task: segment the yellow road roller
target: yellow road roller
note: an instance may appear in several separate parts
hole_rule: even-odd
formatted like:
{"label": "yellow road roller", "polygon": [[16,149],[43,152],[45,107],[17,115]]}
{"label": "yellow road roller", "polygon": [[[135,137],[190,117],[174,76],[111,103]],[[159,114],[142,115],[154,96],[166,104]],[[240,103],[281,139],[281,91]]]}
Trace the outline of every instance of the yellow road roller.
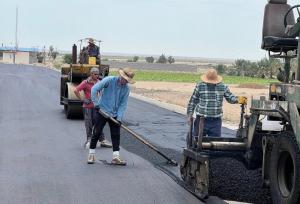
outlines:
{"label": "yellow road roller", "polygon": [[[85,79],[89,76],[90,70],[93,67],[98,67],[100,75],[98,77],[102,78],[109,75],[109,65],[105,65],[101,63],[100,50],[100,41],[92,38],[86,38],[80,40],[80,49],[79,60],[77,60],[77,46],[75,43],[72,48],[72,63],[61,67],[60,95],[60,104],[64,106],[65,114],[67,119],[78,118],[83,118],[82,104],[83,102],[77,98],[74,92],[75,87],[79,84]],[[88,46],[82,48],[82,44],[87,42]],[[99,46],[95,45],[98,41]]]}

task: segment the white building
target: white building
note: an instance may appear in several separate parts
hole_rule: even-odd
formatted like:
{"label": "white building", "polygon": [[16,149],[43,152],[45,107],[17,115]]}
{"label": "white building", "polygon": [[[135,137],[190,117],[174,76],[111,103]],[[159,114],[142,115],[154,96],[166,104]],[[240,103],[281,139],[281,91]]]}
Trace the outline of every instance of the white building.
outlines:
{"label": "white building", "polygon": [[7,63],[14,63],[14,59],[16,64],[29,64],[36,63],[37,61],[37,54],[38,50],[34,48],[18,48],[17,52],[13,47],[0,47],[0,60],[2,56],[2,62]]}

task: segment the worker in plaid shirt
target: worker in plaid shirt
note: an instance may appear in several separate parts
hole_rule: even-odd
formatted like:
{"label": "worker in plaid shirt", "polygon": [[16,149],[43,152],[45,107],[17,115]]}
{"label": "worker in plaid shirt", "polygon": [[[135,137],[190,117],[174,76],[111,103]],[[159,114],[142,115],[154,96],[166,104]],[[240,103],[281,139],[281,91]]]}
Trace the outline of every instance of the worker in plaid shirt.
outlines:
{"label": "worker in plaid shirt", "polygon": [[192,118],[195,111],[196,117],[194,124],[194,128],[193,135],[197,138],[199,130],[199,125],[200,117],[204,117],[204,121],[203,136],[221,137],[222,117],[222,112],[223,98],[225,98],[229,103],[233,104],[237,103],[242,104],[247,104],[247,98],[243,96],[236,96],[232,93],[230,91],[227,85],[222,82],[222,77],[218,75],[216,69],[209,69],[206,73],[201,76],[201,81],[197,84],[191,97],[188,104],[187,110],[188,120],[191,121],[191,116]]}

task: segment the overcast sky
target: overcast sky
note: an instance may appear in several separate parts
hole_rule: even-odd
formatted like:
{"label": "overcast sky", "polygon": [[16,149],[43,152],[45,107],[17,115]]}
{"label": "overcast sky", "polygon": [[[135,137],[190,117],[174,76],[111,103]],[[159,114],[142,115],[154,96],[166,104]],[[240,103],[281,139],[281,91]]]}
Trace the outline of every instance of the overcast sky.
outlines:
{"label": "overcast sky", "polygon": [[[175,56],[205,57],[214,58],[229,58],[234,59],[241,58],[255,60],[266,56],[266,52],[260,50],[263,12],[267,0],[105,0],[1,0],[1,8],[0,17],[1,21],[0,34],[0,43],[6,45],[14,45],[15,33],[15,21],[16,5],[19,9],[19,16],[18,39],[20,47],[47,46],[52,45],[60,50],[71,51],[71,47],[79,38],[92,37],[104,41],[101,46],[103,52],[158,55],[162,53]],[[294,0],[289,0],[289,4],[293,5],[300,2]]]}

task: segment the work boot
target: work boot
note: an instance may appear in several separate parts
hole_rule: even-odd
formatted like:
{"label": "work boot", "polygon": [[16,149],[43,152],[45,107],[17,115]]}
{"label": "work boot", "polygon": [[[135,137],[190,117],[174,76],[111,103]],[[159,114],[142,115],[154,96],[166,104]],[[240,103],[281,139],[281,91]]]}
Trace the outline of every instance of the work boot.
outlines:
{"label": "work boot", "polygon": [[116,165],[124,165],[122,166],[126,165],[126,161],[119,158],[121,157],[118,156],[116,157],[114,157],[111,162],[111,164]]}
{"label": "work boot", "polygon": [[96,160],[95,154],[89,154],[87,163],[90,164],[94,164]]}
{"label": "work boot", "polygon": [[111,148],[112,146],[112,144],[108,141],[104,139],[105,140],[100,141],[100,146],[102,147]]}

